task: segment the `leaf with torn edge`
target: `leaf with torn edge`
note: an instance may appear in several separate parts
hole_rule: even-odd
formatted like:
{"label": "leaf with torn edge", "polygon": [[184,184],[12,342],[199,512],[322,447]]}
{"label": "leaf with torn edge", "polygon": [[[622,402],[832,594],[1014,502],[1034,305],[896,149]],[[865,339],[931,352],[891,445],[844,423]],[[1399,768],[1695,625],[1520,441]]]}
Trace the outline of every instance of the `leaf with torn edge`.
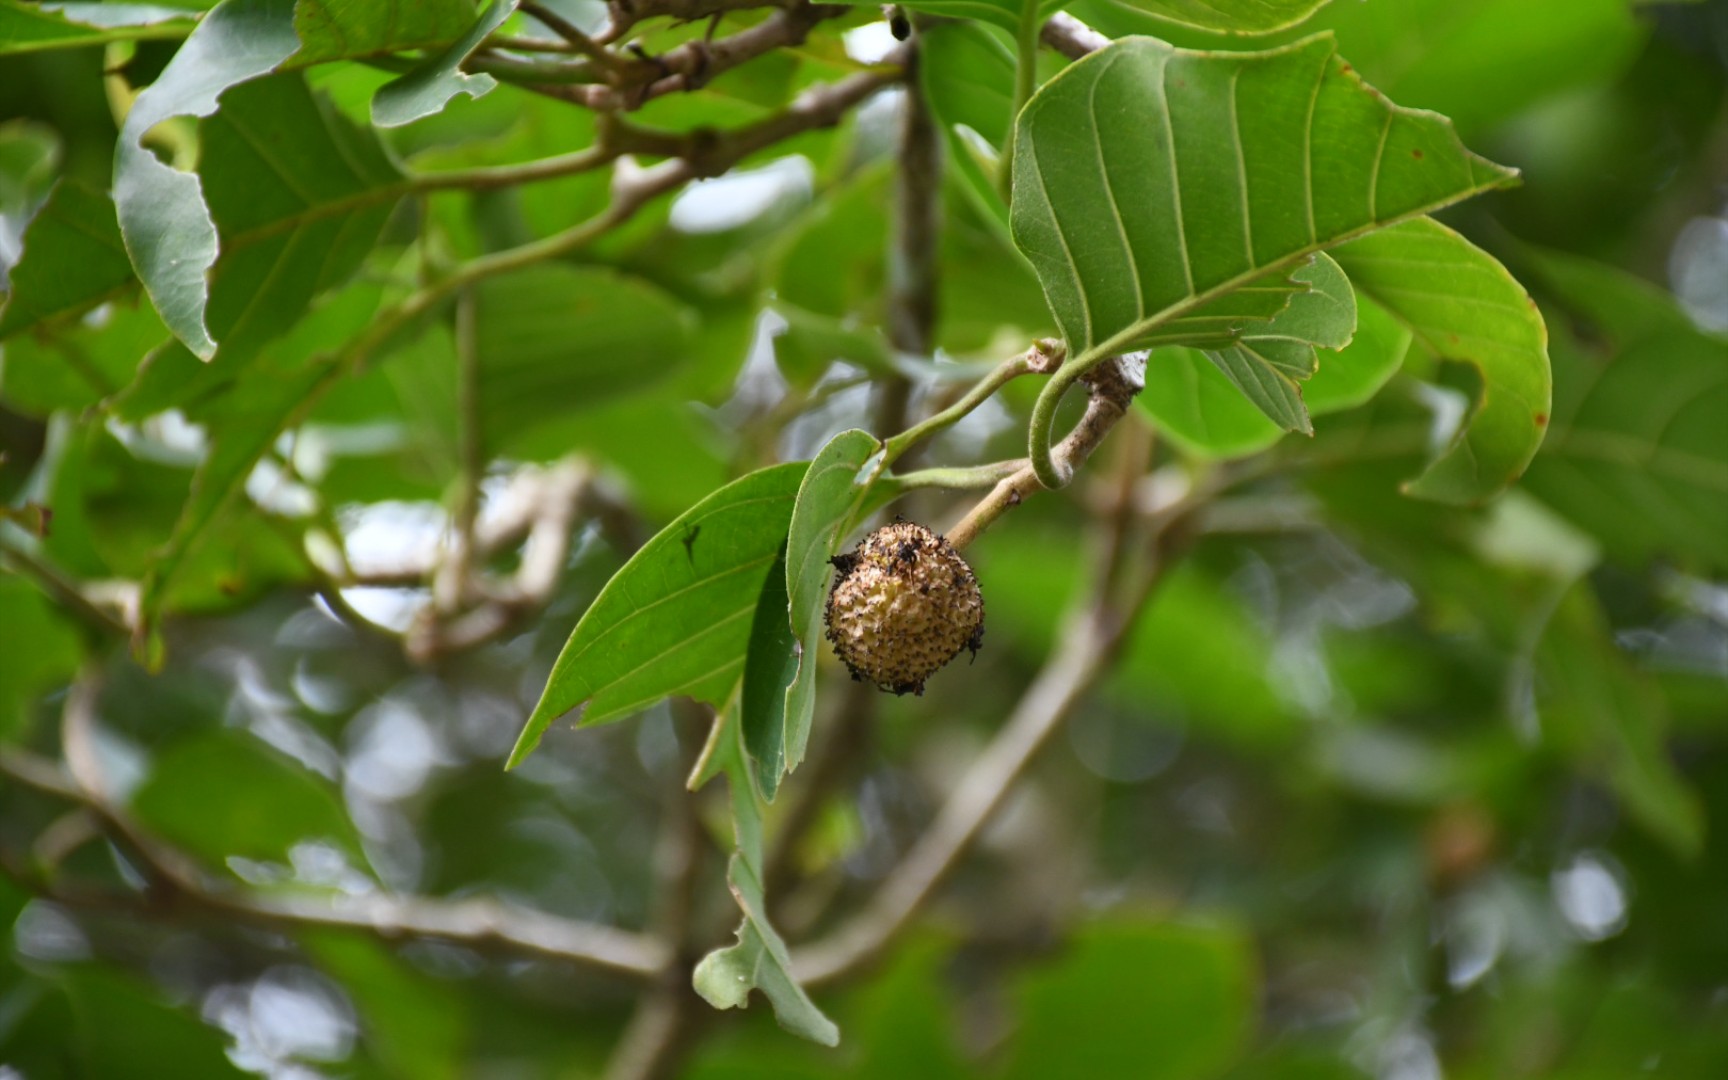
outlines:
{"label": "leaf with torn edge", "polygon": [[464,35],[446,49],[381,87],[374,96],[371,105],[371,119],[379,127],[396,127],[438,112],[454,97],[461,93],[478,100],[498,85],[493,77],[484,73],[464,73],[460,67],[481,43],[515,12],[517,0],[495,0]]}

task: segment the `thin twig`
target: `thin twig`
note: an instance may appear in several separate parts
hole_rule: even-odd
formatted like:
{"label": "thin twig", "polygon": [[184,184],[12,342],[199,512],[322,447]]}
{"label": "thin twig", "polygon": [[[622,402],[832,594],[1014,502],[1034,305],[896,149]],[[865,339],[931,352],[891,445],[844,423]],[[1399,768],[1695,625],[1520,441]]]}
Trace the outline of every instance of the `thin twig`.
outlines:
{"label": "thin twig", "polygon": [[1042,41],[1073,61],[1110,44],[1110,39],[1066,12],[1058,12],[1044,24],[1041,34]]}
{"label": "thin twig", "polygon": [[[1087,376],[1091,390],[1085,413],[1072,431],[1052,452],[1052,459],[1067,476],[1080,467],[1131,407],[1132,398],[1143,385],[1144,360],[1135,368],[1132,362],[1117,359],[1094,368],[1100,377]],[[947,540],[958,550],[963,550],[998,518],[1042,487],[1033,465],[1029,463],[1003,480],[954,527],[946,533]]]}

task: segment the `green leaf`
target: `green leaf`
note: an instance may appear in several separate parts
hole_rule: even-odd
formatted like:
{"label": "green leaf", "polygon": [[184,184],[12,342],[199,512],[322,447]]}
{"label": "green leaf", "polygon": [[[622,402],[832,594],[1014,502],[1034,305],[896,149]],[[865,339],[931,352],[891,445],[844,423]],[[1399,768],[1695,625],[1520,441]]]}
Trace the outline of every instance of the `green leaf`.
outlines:
{"label": "green leaf", "polygon": [[1348,344],[1356,327],[1355,293],[1340,267],[1323,253],[1317,253],[1314,262],[1291,275],[1291,280],[1308,286],[1308,291],[1295,294],[1286,308],[1264,325],[1242,332],[1242,337],[1221,349],[1206,350],[1207,359],[1257,408],[1283,430],[1313,434],[1299,382],[1309,379],[1320,366],[1315,346],[1336,350]]}
{"label": "green leaf", "polygon": [[372,122],[379,127],[395,127],[438,112],[454,97],[461,93],[478,100],[498,85],[493,77],[484,73],[467,74],[459,68],[487,36],[496,30],[516,9],[516,0],[494,0],[467,32],[451,46],[380,88],[372,100],[371,111]]}
{"label": "green leaf", "polygon": [[[1273,281],[1318,250],[1512,181],[1514,173],[1465,150],[1443,118],[1396,107],[1365,85],[1335,54],[1333,40],[1321,35],[1278,50],[1253,54],[1191,52],[1151,39],[1124,39],[1077,62],[1044,86],[1018,118],[1012,211],[1015,240],[1031,260],[1078,366],[1150,343],[1174,343],[1158,331],[1251,283]],[[1240,329],[1265,313],[1226,309]]]}
{"label": "green leaf", "polygon": [[787,561],[787,584],[792,632],[800,647],[796,679],[785,689],[786,768],[795,768],[804,758],[814,710],[816,661],[821,644],[821,613],[826,600],[832,567],[829,561],[845,538],[885,463],[877,453],[882,444],[867,432],[855,429],[839,433],[821,449],[805,475],[790,525]]}
{"label": "green leaf", "polygon": [[185,36],[196,13],[170,7],[141,4],[67,3],[48,9],[38,3],[26,3],[19,0],[0,0],[0,55],[62,48],[105,45],[110,42]]}
{"label": "green leaf", "polygon": [[62,1051],[53,1061],[62,1067],[78,1066],[66,1073],[35,1073],[31,1075],[70,1075],[120,1077],[139,1074],[141,1063],[172,1063],[173,1074],[188,1080],[222,1077],[242,1078],[253,1075],[232,1062],[227,1055],[223,1033],[192,1014],[170,1004],[154,985],[93,964],[58,969],[53,976],[72,1002],[70,1030],[62,1030]]}
{"label": "green leaf", "polygon": [[286,863],[292,846],[306,840],[334,841],[357,860],[361,859],[359,840],[336,791],[307,770],[248,735],[223,730],[176,742],[156,757],[147,778],[131,798],[131,810],[152,833],[220,867],[231,856]]}
{"label": "green leaf", "polygon": [[1335,253],[1357,287],[1407,325],[1423,345],[1442,358],[1467,363],[1479,371],[1483,389],[1468,422],[1438,459],[1404,489],[1411,495],[1461,505],[1483,501],[1520,477],[1540,446],[1550,410],[1551,381],[1545,324],[1526,290],[1493,258],[1442,224],[1420,218],[1351,244]]}
{"label": "green leaf", "polygon": [[671,695],[687,695],[719,706],[731,695],[741,676],[763,582],[785,540],[799,484],[807,466],[799,461],[758,470],[718,490],[675,520],[642,547],[608,583],[572,631],[506,765],[512,768],[528,757],[554,719],[587,702],[580,724],[586,726],[627,716]]}
{"label": "green leaf", "polygon": [[60,183],[25,231],[23,255],[10,271],[9,292],[0,315],[0,340],[84,313],[131,282],[133,276],[109,196],[68,179]]}
{"label": "green leaf", "polygon": [[695,320],[689,309],[664,292],[644,281],[606,269],[546,264],[488,278],[474,287],[474,340],[480,372],[482,427],[496,451],[514,453],[546,427],[622,395],[650,389],[689,360]]}
{"label": "green leaf", "polygon": [[319,967],[334,978],[351,994],[364,1021],[365,1042],[373,1057],[394,1076],[444,1080],[462,1075],[463,1049],[469,1038],[468,1018],[452,984],[396,958],[381,942],[358,934],[314,931],[301,934],[301,943]]}
{"label": "green leaf", "polygon": [[401,175],[376,138],[340,116],[327,100],[313,95],[300,75],[288,74],[248,82],[223,94],[220,109],[201,125],[200,181],[219,239],[219,253],[210,273],[205,323],[213,337],[227,349],[248,352],[291,328],[318,293],[344,283],[374,245],[400,189],[392,185]]}
{"label": "green leaf", "polygon": [[1683,857],[1696,858],[1704,848],[1705,817],[1702,806],[1668,756],[1664,740],[1669,710],[1661,691],[1651,679],[1636,672],[1614,641],[1589,583],[1579,581],[1561,599],[1537,649],[1538,695],[1536,704],[1546,730],[1566,750],[1607,782],[1631,815],[1648,832]]}
{"label": "green leaf", "polygon": [[[146,637],[153,632],[169,588],[183,561],[204,539],[213,521],[241,492],[254,466],[336,370],[336,351],[364,327],[377,306],[379,290],[363,284],[337,294],[300,321],[291,334],[268,346],[263,354],[245,360],[221,358],[209,365],[192,368],[201,377],[188,385],[199,394],[183,393],[177,402],[207,427],[208,450],[194,477],[191,492],[170,537],[150,565],[141,589],[140,616]],[[182,354],[179,366],[183,371],[193,362]]]}
{"label": "green leaf", "polygon": [[838,1045],[839,1029],[818,1009],[791,975],[789,954],[783,940],[768,921],[762,883],[762,815],[737,725],[723,715],[716,723],[716,743],[712,748],[713,765],[727,774],[737,847],[728,865],[728,885],[744,914],[736,945],[709,953],[695,968],[692,981],[696,992],[717,1009],[747,1008],[750,991],[758,988],[769,998],[779,1023],[786,1029],[825,1046]]}
{"label": "green leaf", "polygon": [[1021,1027],[1013,1042],[1007,1078],[1017,1080],[1061,1076],[1086,1077],[1132,1076],[1146,1080],[1177,1080],[1216,1075],[1249,1045],[1256,992],[1252,948],[1244,934],[1227,929],[1185,925],[1128,923],[1085,928],[1055,965],[1028,973],[1020,985]]}
{"label": "green leaf", "polygon": [[786,765],[786,723],[787,687],[797,675],[801,648],[787,617],[789,602],[787,593],[786,550],[784,544],[763,583],[752,623],[751,635],[745,662],[740,701],[740,725],[757,784],[766,799],[772,802]]}
{"label": "green leaf", "polygon": [[375,55],[403,50],[439,48],[456,40],[474,23],[474,0],[369,0],[363,4],[338,0],[296,0],[293,15],[293,29],[302,46],[292,58],[291,66],[304,66],[331,60]]}
{"label": "green leaf", "polygon": [[31,414],[45,415],[57,409],[83,410],[132,385],[147,356],[170,338],[159,317],[140,292],[133,290],[108,305],[50,333],[24,334],[5,343],[4,385],[0,392],[9,405]]}
{"label": "green leaf", "polygon": [[1110,10],[1139,33],[1156,33],[1171,26],[1218,33],[1249,35],[1268,34],[1300,25],[1330,0],[1100,0],[1099,5]]}
{"label": "green leaf", "polygon": [[[300,78],[284,76],[226,94],[226,90],[277,70],[301,47],[295,29],[299,15],[286,0],[226,0],[203,19],[155,82],[141,93],[125,119],[116,156],[114,195],[127,252],[166,325],[195,353],[207,360],[220,342],[248,349],[292,324],[313,294],[346,278],[373,243],[399,190],[400,174],[371,132],[361,130],[310,95]],[[198,174],[185,173],[161,161],[141,142],[155,127],[174,117],[216,114],[220,97],[222,115],[202,125]],[[383,13],[379,5],[353,5],[363,23]],[[358,34],[349,43],[363,50],[372,39]]]}
{"label": "green leaf", "polygon": [[76,672],[84,647],[73,627],[36,587],[16,575],[0,575],[0,627],[5,627],[4,646],[5,663],[0,665],[0,741],[16,741],[29,736],[33,708],[39,695],[69,681]]}
{"label": "green leaf", "polygon": [[[1141,22],[1147,34],[1172,26],[1228,34],[1265,35],[1300,24],[1330,0],[1113,0],[1112,5]],[[970,19],[987,22],[1013,32],[1022,18],[1026,6],[1013,0],[907,0],[900,7],[955,19]],[[1041,21],[1065,7],[1070,0],[1039,0],[1033,15]]]}
{"label": "green leaf", "polygon": [[[1160,432],[1188,453],[1203,457],[1229,459],[1259,452],[1278,442],[1287,433],[1267,418],[1200,351],[1181,348],[1156,349],[1148,360],[1146,386],[1135,402],[1158,423]],[[1320,359],[1318,371],[1302,386],[1302,402],[1311,416],[1320,416],[1365,404],[1399,370],[1412,334],[1372,301],[1357,296],[1358,330],[1349,345]]]}
{"label": "green leaf", "polygon": [[1728,416],[1728,339],[1699,330],[1666,292],[1620,272],[1582,260],[1548,253],[1535,261],[1536,271],[1576,318],[1597,328],[1590,344],[1561,333],[1553,350],[1556,390],[1548,440],[1526,474],[1525,486],[1557,511],[1596,536],[1616,559],[1637,565],[1665,555],[1683,559],[1712,574],[1728,572],[1728,445],[1722,417]]}

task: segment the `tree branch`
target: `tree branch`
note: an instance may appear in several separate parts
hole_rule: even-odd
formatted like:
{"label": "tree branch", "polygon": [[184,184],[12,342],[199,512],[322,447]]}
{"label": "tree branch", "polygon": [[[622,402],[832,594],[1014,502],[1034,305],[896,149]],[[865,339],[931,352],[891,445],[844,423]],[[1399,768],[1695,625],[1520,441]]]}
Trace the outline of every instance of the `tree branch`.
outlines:
{"label": "tree branch", "polygon": [[658,940],[618,928],[570,920],[494,900],[474,899],[457,901],[378,894],[279,895],[210,881],[187,856],[155,839],[109,797],[95,745],[96,707],[100,685],[94,676],[84,676],[70,689],[61,729],[67,769],[29,753],[10,749],[0,752],[0,773],[32,788],[87,808],[150,884],[145,893],[82,889],[57,881],[31,880],[25,883],[40,894],[70,906],[122,911],[141,915],[195,920],[213,914],[280,931],[312,926],[364,930],[388,939],[427,936],[589,966],[639,978],[655,975],[671,961],[671,951]]}

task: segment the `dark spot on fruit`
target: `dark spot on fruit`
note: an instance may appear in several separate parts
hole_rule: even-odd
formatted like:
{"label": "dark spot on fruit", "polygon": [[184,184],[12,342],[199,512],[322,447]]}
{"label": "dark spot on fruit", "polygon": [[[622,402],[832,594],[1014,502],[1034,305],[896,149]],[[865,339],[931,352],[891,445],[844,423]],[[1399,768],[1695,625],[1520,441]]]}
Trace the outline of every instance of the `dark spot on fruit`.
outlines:
{"label": "dark spot on fruit", "polygon": [[1547,414],[1543,413],[1536,413],[1534,416],[1535,423],[1540,427],[1546,427],[1549,419]]}
{"label": "dark spot on fruit", "polygon": [[1420,148],[1412,150],[1412,157],[1419,160],[1424,157],[1423,151]]}

